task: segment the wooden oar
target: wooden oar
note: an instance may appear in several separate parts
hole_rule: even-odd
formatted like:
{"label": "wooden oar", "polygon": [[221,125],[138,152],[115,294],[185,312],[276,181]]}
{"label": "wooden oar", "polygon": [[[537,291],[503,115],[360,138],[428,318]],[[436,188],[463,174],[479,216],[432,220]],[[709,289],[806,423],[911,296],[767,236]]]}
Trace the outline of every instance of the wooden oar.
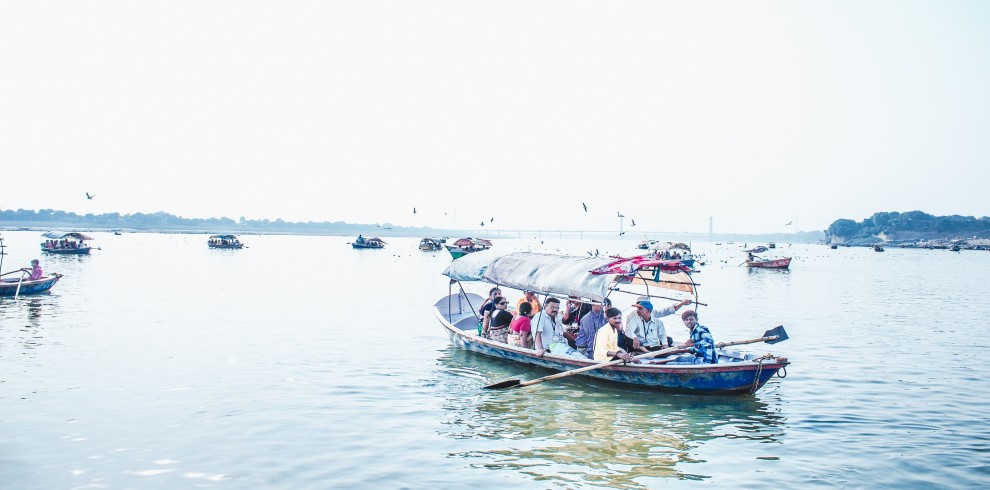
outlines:
{"label": "wooden oar", "polygon": [[754,343],[761,342],[765,342],[769,344],[774,344],[788,339],[789,338],[783,326],[781,325],[765,332],[763,337],[746,340],[716,343],[716,348],[722,348],[728,346]]}
{"label": "wooden oar", "polygon": [[19,279],[18,282],[17,286],[15,290],[14,301],[18,298],[20,288],[23,281],[24,275],[22,271],[22,274]]}
{"label": "wooden oar", "polygon": [[[508,380],[485,386],[484,389],[498,389],[527,386],[540,383],[544,381],[566,377],[626,362],[620,359],[559,373],[528,381],[523,381],[516,379]],[[789,338],[782,325],[765,332],[763,337],[747,340],[724,342],[716,345],[720,348],[725,346],[764,342],[771,344],[780,342]],[[686,352],[691,348],[681,347],[672,347],[635,356],[633,359],[646,359],[667,354]]]}
{"label": "wooden oar", "polygon": [[[523,381],[516,379],[508,380],[483,387],[486,389],[500,389],[520,386],[528,386],[546,381],[570,376],[614,365],[625,363],[626,361],[619,359],[603,363],[591,365],[576,369],[559,373],[528,381]],[[646,359],[667,354],[686,352],[690,348],[678,347],[674,347],[642,354],[633,357],[633,359]]]}

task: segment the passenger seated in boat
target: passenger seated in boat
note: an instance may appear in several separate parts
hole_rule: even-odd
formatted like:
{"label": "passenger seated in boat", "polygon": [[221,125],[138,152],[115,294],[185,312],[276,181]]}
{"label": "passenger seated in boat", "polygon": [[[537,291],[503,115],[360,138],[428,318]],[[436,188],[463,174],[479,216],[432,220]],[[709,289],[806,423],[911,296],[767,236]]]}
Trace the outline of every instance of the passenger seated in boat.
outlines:
{"label": "passenger seated in boat", "polygon": [[43,271],[40,265],[40,261],[37,259],[33,259],[30,263],[32,267],[30,268],[24,268],[20,270],[22,271],[31,273],[26,280],[37,280],[43,278]]}
{"label": "passenger seated in boat", "polygon": [[603,310],[611,307],[611,301],[606,297],[602,305],[595,303],[591,305],[591,310],[582,317],[579,322],[579,329],[575,339],[576,349],[587,357],[594,358],[594,347],[595,335],[598,329],[608,323]]}
{"label": "passenger seated in boat", "polygon": [[356,240],[356,243],[360,244],[364,244],[365,243],[365,239],[364,238],[360,233]]}
{"label": "passenger seated in boat", "polygon": [[504,343],[507,343],[508,328],[513,318],[512,314],[507,311],[508,302],[503,296],[498,296],[494,299],[495,309],[493,312],[486,312],[483,324],[482,335],[492,340]]}
{"label": "passenger seated in boat", "polygon": [[538,357],[543,357],[547,351],[560,356],[585,357],[569,346],[563,335],[564,327],[557,317],[560,305],[560,301],[556,298],[547,298],[543,310],[536,315],[536,324],[533,330],[534,342]]}
{"label": "passenger seated in boat", "polygon": [[690,304],[691,300],[684,300],[662,309],[655,309],[647,297],[640,297],[634,306],[637,310],[630,314],[626,321],[624,333],[627,338],[624,348],[631,352],[638,352],[642,353],[664,349],[670,345],[664,325],[660,318],[674,313],[683,306]]}
{"label": "passenger seated in boat", "polygon": [[698,318],[697,313],[693,310],[687,310],[682,315],[682,319],[690,334],[689,339],[679,346],[690,347],[690,353],[679,356],[668,364],[698,364],[717,363],[718,357],[716,350],[715,343],[707,327],[698,323]]}
{"label": "passenger seated in boat", "polygon": [[488,313],[492,313],[495,309],[495,305],[494,301],[497,296],[501,296],[501,292],[498,287],[494,287],[490,289],[488,297],[479,309],[479,314],[482,318]]}
{"label": "passenger seated in boat", "polygon": [[516,306],[516,311],[520,311],[520,308],[523,303],[529,303],[531,307],[532,314],[534,315],[540,311],[540,304],[539,300],[536,295],[534,291],[524,291],[524,297],[518,300]]}
{"label": "passenger seated in boat", "polygon": [[532,305],[526,301],[519,306],[518,313],[511,323],[509,329],[510,331],[507,337],[507,344],[525,348],[532,348],[531,335],[531,325]]}
{"label": "passenger seated in boat", "polygon": [[641,361],[633,358],[633,356],[618,346],[618,334],[621,329],[622,319],[622,312],[617,308],[609,308],[606,312],[607,324],[599,328],[595,336],[594,345],[594,353],[593,360],[600,362],[607,362],[614,359],[621,359],[627,362],[641,363]]}

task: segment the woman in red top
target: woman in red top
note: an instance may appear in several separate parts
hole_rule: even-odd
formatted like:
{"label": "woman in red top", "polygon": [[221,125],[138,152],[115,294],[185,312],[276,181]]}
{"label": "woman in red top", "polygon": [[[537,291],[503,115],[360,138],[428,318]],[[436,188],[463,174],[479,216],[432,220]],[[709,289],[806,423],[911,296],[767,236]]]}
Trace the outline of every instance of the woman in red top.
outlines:
{"label": "woman in red top", "polygon": [[527,348],[532,348],[532,344],[530,339],[531,327],[530,315],[533,309],[531,303],[524,302],[519,305],[518,314],[513,320],[509,327],[510,331],[507,340],[509,345],[517,346]]}

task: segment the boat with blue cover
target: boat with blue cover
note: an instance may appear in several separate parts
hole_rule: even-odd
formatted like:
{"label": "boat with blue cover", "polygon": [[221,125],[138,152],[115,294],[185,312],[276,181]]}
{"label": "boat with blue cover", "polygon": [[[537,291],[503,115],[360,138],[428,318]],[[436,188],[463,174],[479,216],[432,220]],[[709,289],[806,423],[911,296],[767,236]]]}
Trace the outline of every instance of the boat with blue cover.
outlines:
{"label": "boat with blue cover", "polygon": [[684,263],[639,257],[630,258],[608,257],[578,257],[519,252],[501,256],[486,251],[467,255],[453,261],[443,274],[450,279],[449,293],[434,304],[434,313],[454,345],[465,350],[530,366],[557,371],[561,377],[573,370],[581,370],[580,375],[628,385],[667,391],[716,394],[755,393],[775,375],[785,376],[788,359],[770,354],[759,356],[726,350],[727,346],[760,341],[774,343],[787,338],[782,326],[757,339],[717,344],[718,362],[711,364],[674,364],[672,358],[635,364],[612,361],[608,366],[583,357],[551,353],[539,357],[535,350],[495,341],[480,335],[478,310],[484,300],[480,295],[465,291],[463,283],[480,282],[521,291],[530,290],[544,297],[577,298],[583,302],[600,304],[611,296],[629,295],[668,299],[664,294],[684,295],[697,299],[696,284]]}

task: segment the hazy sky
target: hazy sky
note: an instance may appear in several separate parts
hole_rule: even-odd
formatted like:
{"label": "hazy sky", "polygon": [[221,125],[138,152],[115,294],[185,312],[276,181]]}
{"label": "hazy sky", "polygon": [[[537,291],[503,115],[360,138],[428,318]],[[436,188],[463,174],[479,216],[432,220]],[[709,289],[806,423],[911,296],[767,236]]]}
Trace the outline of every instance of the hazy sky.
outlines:
{"label": "hazy sky", "polygon": [[475,227],[483,220],[503,229],[618,229],[618,210],[637,222],[636,230],[706,232],[712,216],[716,232],[778,232],[825,229],[836,218],[862,219],[877,211],[924,211],[934,214],[989,215],[986,190],[990,157],[990,1],[757,1],[735,2],[433,1],[77,1],[19,2],[0,0],[0,209],[58,209],[80,213],[163,211],[181,216],[387,223],[410,226]]}

